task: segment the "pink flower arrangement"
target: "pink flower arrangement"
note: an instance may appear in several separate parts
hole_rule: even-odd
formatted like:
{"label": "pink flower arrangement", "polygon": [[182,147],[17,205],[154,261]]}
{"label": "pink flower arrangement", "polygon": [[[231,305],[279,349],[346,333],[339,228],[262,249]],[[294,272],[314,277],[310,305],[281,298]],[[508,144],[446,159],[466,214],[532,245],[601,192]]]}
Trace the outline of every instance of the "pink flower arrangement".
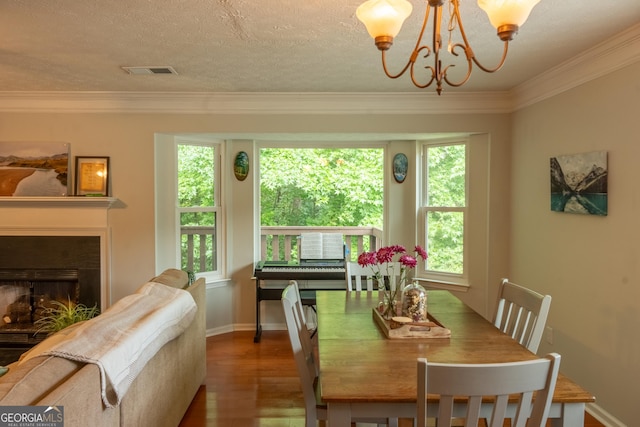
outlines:
{"label": "pink flower arrangement", "polygon": [[[371,266],[373,273],[373,279],[377,282],[379,290],[383,292],[384,296],[384,302],[380,302],[378,309],[385,318],[389,318],[395,315],[397,308],[398,298],[407,282],[408,276],[408,270],[415,268],[417,264],[417,259],[419,256],[422,260],[426,260],[428,256],[425,250],[417,244],[414,248],[415,257],[407,252],[404,246],[400,245],[393,245],[391,246],[383,247],[375,251],[361,253],[358,257],[358,264],[364,267]],[[394,261],[395,256],[400,265],[400,274],[399,281],[395,286],[382,280],[383,276],[394,276]]]}
{"label": "pink flower arrangement", "polygon": [[420,246],[416,245],[414,249],[415,256],[409,254],[404,246],[400,245],[393,245],[380,248],[376,251],[366,252],[361,253],[358,257],[358,264],[362,266],[372,266],[374,271],[374,278],[378,280],[379,287],[383,286],[380,280],[383,275],[381,269],[383,265],[387,270],[384,275],[390,275],[394,272],[388,270],[393,268],[394,257],[398,256],[397,260],[400,264],[400,283],[403,284],[407,281],[407,270],[415,268],[417,264],[417,258],[420,257],[423,261],[428,258],[427,252]]}

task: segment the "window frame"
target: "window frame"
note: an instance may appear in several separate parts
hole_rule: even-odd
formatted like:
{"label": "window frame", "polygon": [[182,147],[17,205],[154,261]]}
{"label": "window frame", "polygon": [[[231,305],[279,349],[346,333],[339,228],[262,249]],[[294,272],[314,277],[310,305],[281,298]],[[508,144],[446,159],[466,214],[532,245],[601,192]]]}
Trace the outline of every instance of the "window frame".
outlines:
{"label": "window frame", "polygon": [[[222,194],[224,186],[222,182],[222,173],[221,173],[223,150],[224,145],[222,141],[204,141],[181,137],[174,140],[173,150],[175,165],[175,172],[174,181],[175,185],[174,198],[175,211],[176,255],[176,264],[182,268],[182,240],[180,218],[182,213],[194,212],[207,213],[215,213],[216,222],[215,226],[216,232],[216,260],[217,270],[201,272],[196,273],[196,277],[204,277],[207,282],[223,279],[226,273],[224,254],[224,243],[225,229],[224,210],[222,204],[224,198]],[[178,190],[179,156],[178,147],[181,145],[186,145],[206,147],[212,147],[214,150],[214,178],[213,206],[193,206],[183,207],[179,205],[178,198]]]}
{"label": "window frame", "polygon": [[[470,214],[471,210],[470,203],[471,196],[470,191],[470,138],[456,138],[452,139],[421,141],[420,149],[421,164],[419,178],[420,197],[418,207],[418,223],[417,227],[419,238],[419,244],[427,248],[427,230],[426,221],[428,212],[461,212],[463,216],[463,248],[462,252],[463,264],[462,273],[446,272],[427,269],[427,263],[421,261],[415,274],[419,278],[431,282],[435,282],[445,285],[449,284],[456,285],[468,286],[470,273],[469,261],[470,235]],[[428,206],[428,182],[428,149],[434,147],[452,146],[453,145],[464,145],[465,149],[465,201],[463,207],[453,207],[449,206],[441,207]]]}
{"label": "window frame", "polygon": [[157,133],[154,136],[154,190],[155,202],[155,267],[157,275],[168,268],[182,269],[181,255],[180,216],[178,212],[178,144],[215,145],[219,147],[216,156],[217,168],[215,174],[216,184],[216,193],[219,211],[217,220],[220,233],[217,237],[218,251],[218,272],[196,273],[196,277],[204,277],[208,284],[213,282],[224,281],[228,270],[226,255],[227,239],[227,224],[226,215],[224,171],[224,160],[226,145],[226,141],[218,138],[213,138]]}
{"label": "window frame", "polygon": [[[261,219],[261,190],[260,171],[261,165],[260,158],[260,154],[263,149],[378,149],[382,150],[383,168],[383,176],[382,180],[383,188],[383,222],[382,227],[383,235],[382,242],[387,241],[389,216],[388,207],[388,176],[391,172],[391,168],[388,161],[390,141],[382,140],[373,140],[365,139],[357,141],[346,141],[342,140],[328,141],[320,139],[316,140],[304,141],[296,139],[292,140],[270,140],[266,139],[257,141],[256,148],[256,189],[257,205],[256,212],[257,220],[256,225],[257,241],[260,242],[262,229]],[[259,244],[256,249],[257,259],[261,259],[260,252],[261,248]],[[357,258],[358,254],[351,254],[352,257]]]}

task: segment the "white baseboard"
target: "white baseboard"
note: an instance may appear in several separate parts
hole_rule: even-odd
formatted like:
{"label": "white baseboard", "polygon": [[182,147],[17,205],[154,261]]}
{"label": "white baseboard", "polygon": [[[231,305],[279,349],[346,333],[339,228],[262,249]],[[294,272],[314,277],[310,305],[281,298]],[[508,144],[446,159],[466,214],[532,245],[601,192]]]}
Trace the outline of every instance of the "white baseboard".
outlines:
{"label": "white baseboard", "polygon": [[227,326],[209,329],[206,330],[206,337],[208,337],[222,334],[231,332],[235,331],[232,325],[227,325]]}
{"label": "white baseboard", "polygon": [[[255,324],[251,323],[252,324],[239,324],[229,325],[221,327],[215,328],[211,328],[206,330],[206,336],[208,337],[236,331],[255,331]],[[286,325],[283,323],[270,323],[266,324],[262,324],[262,331],[275,330],[279,330],[286,331]]]}
{"label": "white baseboard", "polygon": [[596,404],[595,403],[591,403],[586,405],[586,411],[600,422],[607,427],[628,427],[628,426],[606,411]]}

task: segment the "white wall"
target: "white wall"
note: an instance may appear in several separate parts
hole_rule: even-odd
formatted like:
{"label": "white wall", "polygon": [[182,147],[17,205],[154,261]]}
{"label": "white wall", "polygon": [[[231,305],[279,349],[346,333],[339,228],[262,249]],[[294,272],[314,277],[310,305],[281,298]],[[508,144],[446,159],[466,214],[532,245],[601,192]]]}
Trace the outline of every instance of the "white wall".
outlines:
{"label": "white wall", "polygon": [[[553,344],[542,342],[539,353],[555,351],[562,355],[561,370],[596,396],[598,405],[627,425],[638,425],[638,412],[636,398],[640,393],[640,231],[637,221],[640,216],[640,168],[637,163],[640,158],[640,117],[640,63],[623,69],[515,113],[513,119],[512,187],[511,198],[511,279],[553,297],[548,323],[553,329]],[[591,151],[608,151],[608,215],[603,217],[550,212],[549,201],[550,188],[549,157]]]}

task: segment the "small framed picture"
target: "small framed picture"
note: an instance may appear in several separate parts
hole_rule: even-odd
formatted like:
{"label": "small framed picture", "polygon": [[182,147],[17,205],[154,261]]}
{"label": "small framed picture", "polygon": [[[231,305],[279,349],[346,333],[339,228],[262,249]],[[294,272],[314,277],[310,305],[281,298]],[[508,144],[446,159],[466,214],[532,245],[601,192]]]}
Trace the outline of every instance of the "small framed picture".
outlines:
{"label": "small framed picture", "polygon": [[75,179],[75,196],[109,196],[109,157],[88,157],[76,156]]}

